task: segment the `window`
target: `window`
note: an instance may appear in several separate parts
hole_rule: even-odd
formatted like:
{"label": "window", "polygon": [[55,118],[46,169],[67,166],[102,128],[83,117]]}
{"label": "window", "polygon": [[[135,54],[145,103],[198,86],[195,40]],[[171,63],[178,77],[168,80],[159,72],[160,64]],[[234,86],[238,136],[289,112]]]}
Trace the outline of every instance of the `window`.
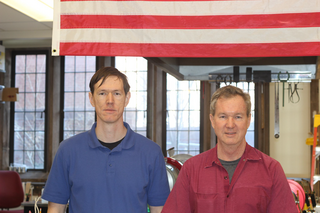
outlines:
{"label": "window", "polygon": [[[231,85],[235,86],[243,90],[244,92],[249,93],[251,100],[251,122],[246,135],[246,140],[250,146],[254,147],[254,126],[255,108],[255,83],[251,82],[250,83],[244,82],[239,82],[237,83],[231,83]],[[226,86],[226,84],[222,82],[220,87]]]}
{"label": "window", "polygon": [[88,94],[90,91],[89,85],[91,78],[96,71],[96,56],[65,56],[64,81],[64,108],[63,131],[63,139],[66,139],[72,136],[90,129],[95,121],[95,109],[91,105]]}
{"label": "window", "polygon": [[12,103],[11,118],[11,128],[13,131],[11,134],[10,163],[26,165],[28,169],[45,170],[45,148],[46,112],[46,86],[47,56],[47,52],[38,52],[34,54],[13,53],[13,58],[14,70],[12,74],[12,86],[19,88],[19,92],[18,101]]}
{"label": "window", "polygon": [[194,155],[199,154],[200,150],[200,81],[179,81],[172,76],[167,74],[167,125],[167,149],[174,147],[175,154],[189,154]]}
{"label": "window", "polygon": [[146,136],[147,126],[146,127],[147,121],[147,60],[141,57],[115,57],[115,67],[120,71],[126,74],[130,87],[131,97],[129,103],[125,109],[124,114],[124,121],[128,123],[132,129],[134,131],[142,135]]}

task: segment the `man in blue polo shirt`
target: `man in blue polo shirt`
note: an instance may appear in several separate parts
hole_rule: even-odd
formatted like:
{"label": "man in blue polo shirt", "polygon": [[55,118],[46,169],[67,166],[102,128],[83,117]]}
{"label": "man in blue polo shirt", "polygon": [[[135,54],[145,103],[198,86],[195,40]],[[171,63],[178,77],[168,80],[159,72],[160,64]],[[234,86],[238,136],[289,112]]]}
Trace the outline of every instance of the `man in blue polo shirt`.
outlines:
{"label": "man in blue polo shirt", "polygon": [[127,123],[123,122],[123,112],[130,99],[129,85],[126,76],[113,67],[106,67],[97,71],[90,81],[90,91],[89,95],[90,101],[96,112],[97,121],[89,131],[78,134],[66,140],[61,143],[54,160],[44,191],[42,198],[49,201],[48,213],[60,213],[65,212],[66,205],[69,201],[69,213],[102,213],[147,213],[147,203],[152,213],[160,213],[165,202],[170,192],[168,182],[164,159],[160,147],[150,140],[132,131]]}

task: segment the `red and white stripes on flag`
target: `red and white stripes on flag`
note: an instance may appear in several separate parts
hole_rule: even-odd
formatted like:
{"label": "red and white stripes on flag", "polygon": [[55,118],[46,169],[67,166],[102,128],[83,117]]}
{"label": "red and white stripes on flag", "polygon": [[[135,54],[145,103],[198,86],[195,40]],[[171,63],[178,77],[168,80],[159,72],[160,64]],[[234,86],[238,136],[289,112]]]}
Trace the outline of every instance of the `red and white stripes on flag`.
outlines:
{"label": "red and white stripes on flag", "polygon": [[54,10],[53,55],[84,55],[107,56],[133,56],[156,57],[267,57],[290,56],[320,56],[320,0],[192,0],[90,0],[55,0]]}

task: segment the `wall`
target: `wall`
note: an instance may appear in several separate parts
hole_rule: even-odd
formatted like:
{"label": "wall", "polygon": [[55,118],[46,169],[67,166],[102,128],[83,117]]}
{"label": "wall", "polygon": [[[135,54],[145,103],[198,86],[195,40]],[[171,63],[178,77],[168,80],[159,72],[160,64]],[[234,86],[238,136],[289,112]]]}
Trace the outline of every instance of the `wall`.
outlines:
{"label": "wall", "polygon": [[[310,123],[312,118],[310,118],[310,83],[300,83],[298,84],[300,100],[298,103],[290,103],[288,97],[288,83],[285,83],[284,102],[284,108],[282,105],[282,83],[279,83],[279,105],[280,123],[279,121],[280,132],[280,136],[277,140],[274,136],[274,129],[275,97],[275,86],[277,83],[271,83],[270,88],[270,156],[279,161],[281,164],[287,176],[293,178],[310,178],[311,156],[311,147],[305,144],[308,137],[312,137],[310,134]],[[296,93],[294,98],[297,98]]]}

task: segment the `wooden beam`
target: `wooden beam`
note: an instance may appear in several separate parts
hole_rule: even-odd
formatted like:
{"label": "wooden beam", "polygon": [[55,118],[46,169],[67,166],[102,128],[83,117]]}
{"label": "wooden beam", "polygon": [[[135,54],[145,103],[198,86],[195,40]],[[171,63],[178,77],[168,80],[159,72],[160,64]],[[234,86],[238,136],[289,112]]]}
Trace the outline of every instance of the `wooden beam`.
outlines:
{"label": "wooden beam", "polygon": [[166,149],[166,73],[156,66],[150,62],[148,62],[148,83],[147,90],[148,88],[147,101],[147,137],[158,144],[161,148],[163,152],[164,156],[167,156]]}
{"label": "wooden beam", "polygon": [[316,68],[315,79],[320,79],[320,56],[317,57]]}
{"label": "wooden beam", "polygon": [[211,91],[211,83],[207,81],[201,81],[201,85],[200,110],[200,152],[203,152],[208,150],[212,148],[211,145],[211,131],[213,131],[209,117],[210,113],[210,109]]}
{"label": "wooden beam", "polygon": [[182,75],[179,71],[179,67],[178,60],[175,58],[163,58],[149,57],[145,57],[145,59],[152,63],[160,68],[164,69],[162,70],[170,74],[179,80],[184,80],[184,75]]}
{"label": "wooden beam", "polygon": [[254,135],[255,141],[255,147],[259,150],[268,155],[269,155],[270,149],[270,144],[269,140],[270,138],[269,134],[270,130],[269,125],[270,121],[269,120],[270,116],[269,111],[270,111],[269,100],[269,83],[255,83],[255,137]]}

